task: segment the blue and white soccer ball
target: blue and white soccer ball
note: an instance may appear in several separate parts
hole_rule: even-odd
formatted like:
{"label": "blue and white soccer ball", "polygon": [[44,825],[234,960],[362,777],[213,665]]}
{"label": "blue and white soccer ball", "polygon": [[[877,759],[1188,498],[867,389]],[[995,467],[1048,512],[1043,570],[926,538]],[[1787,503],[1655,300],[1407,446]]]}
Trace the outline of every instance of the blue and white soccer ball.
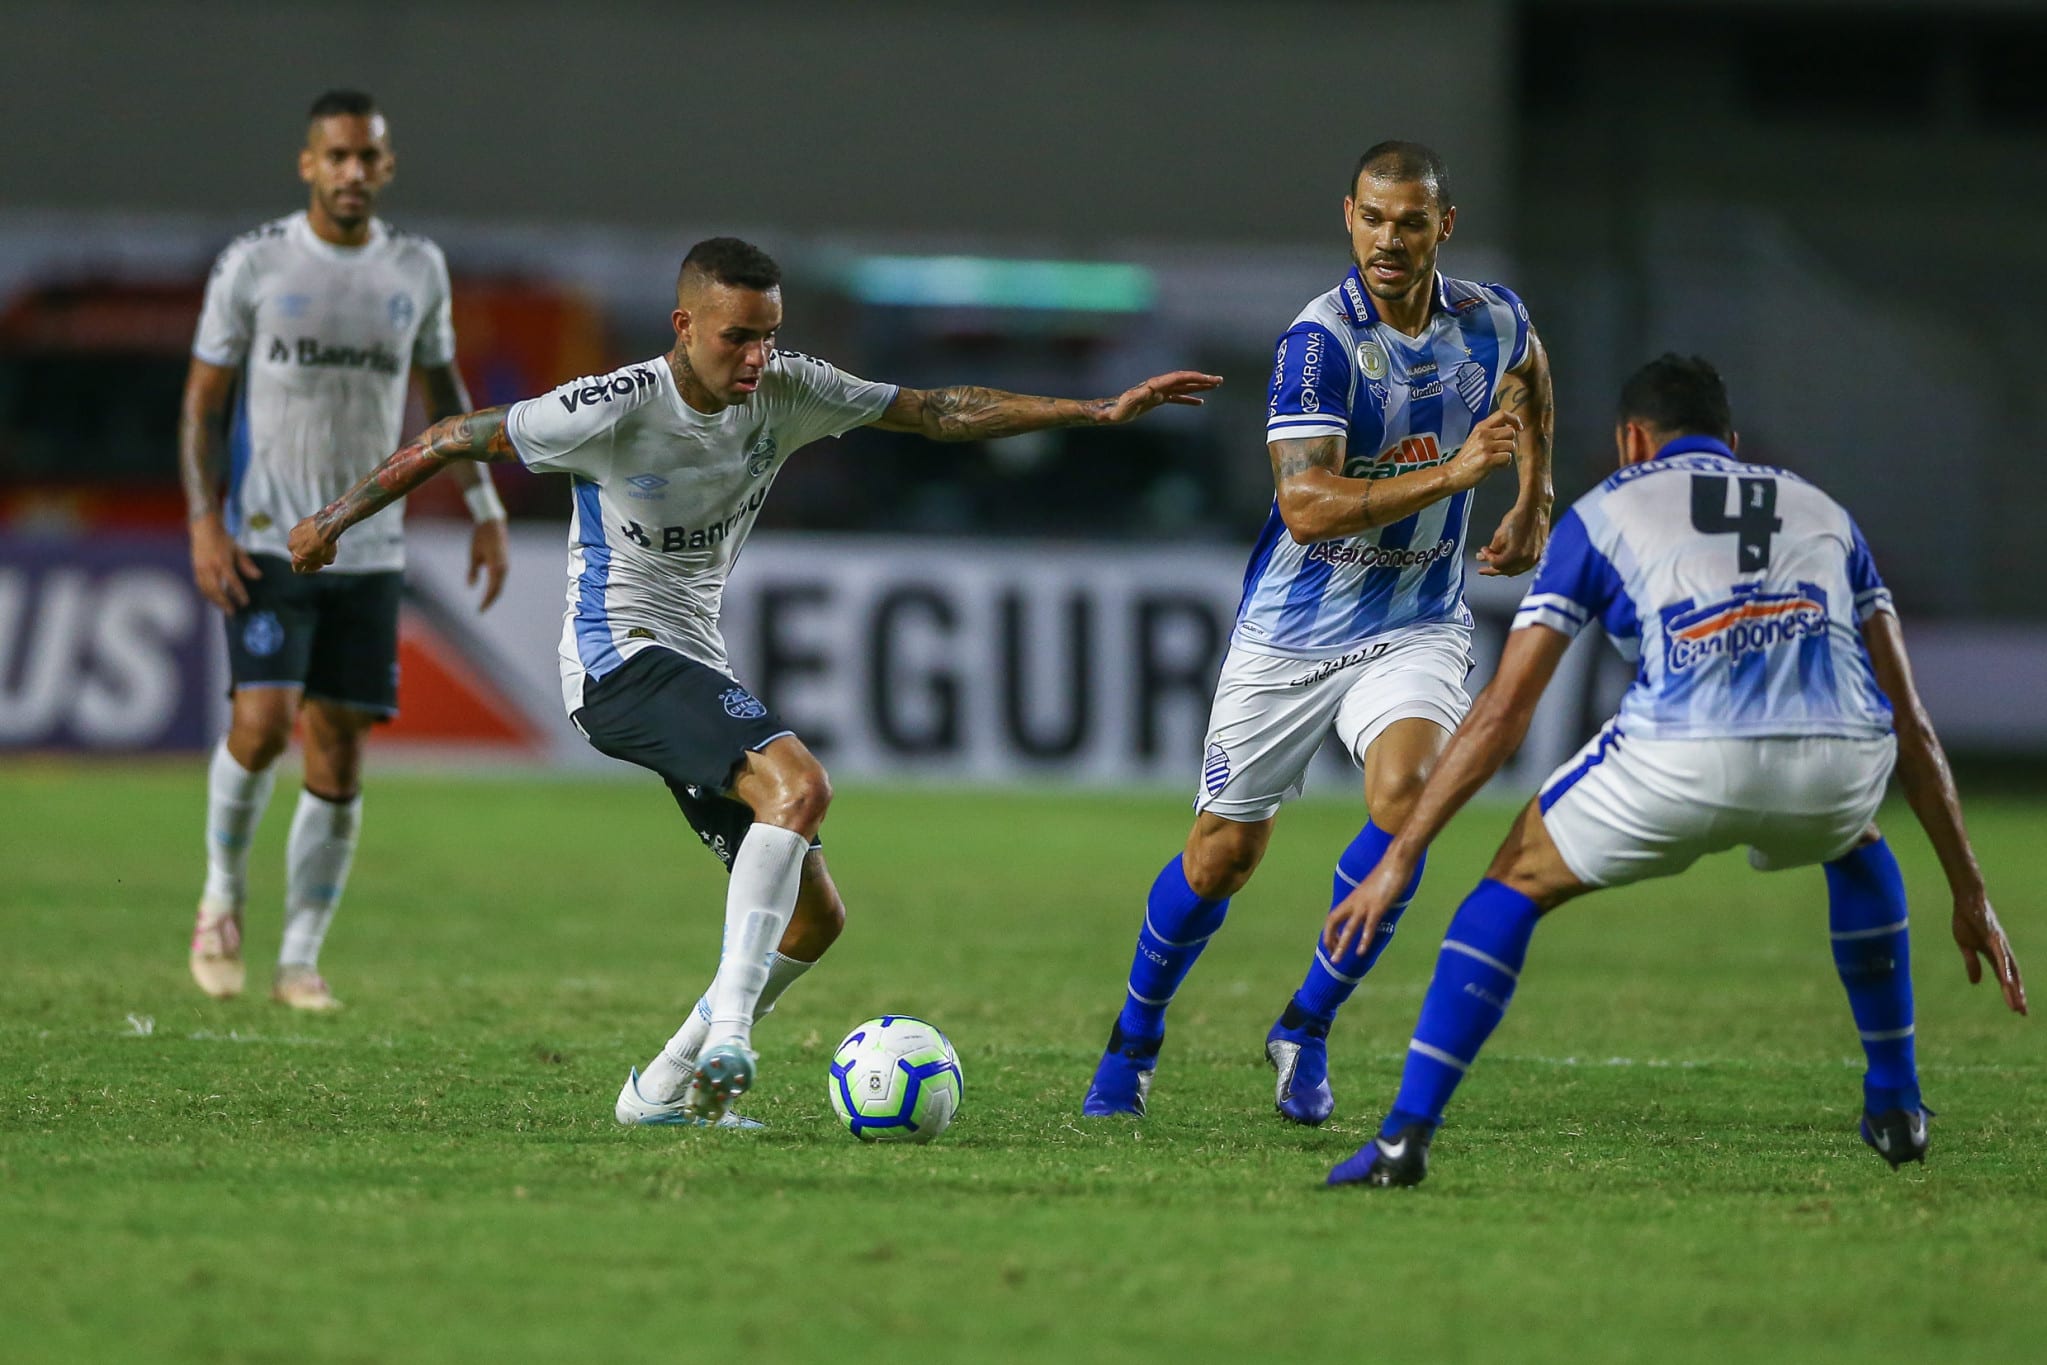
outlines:
{"label": "blue and white soccer ball", "polygon": [[853,1135],[864,1141],[926,1143],[940,1135],[954,1118],[963,1094],[963,1081],[957,1053],[942,1031],[926,1021],[904,1015],[886,1015],[858,1025],[837,1048],[830,1068],[829,1091],[832,1108]]}

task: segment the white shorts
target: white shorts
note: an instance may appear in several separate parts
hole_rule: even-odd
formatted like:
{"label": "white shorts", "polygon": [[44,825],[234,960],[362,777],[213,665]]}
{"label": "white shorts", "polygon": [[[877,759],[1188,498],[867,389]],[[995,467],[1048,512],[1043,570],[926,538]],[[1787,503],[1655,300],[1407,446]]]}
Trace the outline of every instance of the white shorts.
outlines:
{"label": "white shorts", "polygon": [[1401,630],[1341,655],[1321,659],[1277,657],[1231,647],[1221,669],[1204,746],[1203,773],[1194,808],[1237,821],[1252,822],[1272,817],[1284,802],[1302,794],[1309,765],[1332,726],[1351,758],[1361,765],[1366,748],[1394,721],[1421,717],[1453,732],[1471,705],[1462,681],[1473,665],[1468,627],[1438,622]]}
{"label": "white shorts", "polygon": [[1679,873],[1702,855],[1748,844],[1750,863],[1761,871],[1831,862],[1851,850],[1872,819],[1883,797],[1895,759],[1895,738],[1810,737],[1646,740],[1624,735],[1611,723],[1545,782],[1539,800],[1544,825],[1569,869],[1588,886],[1613,886]]}

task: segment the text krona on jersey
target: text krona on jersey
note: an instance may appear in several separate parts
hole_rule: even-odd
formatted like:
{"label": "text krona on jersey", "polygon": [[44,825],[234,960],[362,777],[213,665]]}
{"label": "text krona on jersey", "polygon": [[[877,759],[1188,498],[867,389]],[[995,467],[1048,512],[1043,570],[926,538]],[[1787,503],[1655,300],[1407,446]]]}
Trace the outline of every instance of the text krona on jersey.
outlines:
{"label": "text krona on jersey", "polygon": [[318,338],[301,336],[291,344],[281,337],[272,337],[267,358],[271,363],[294,364],[303,367],[368,370],[388,376],[400,374],[405,366],[396,354],[380,346],[358,347],[325,344]]}

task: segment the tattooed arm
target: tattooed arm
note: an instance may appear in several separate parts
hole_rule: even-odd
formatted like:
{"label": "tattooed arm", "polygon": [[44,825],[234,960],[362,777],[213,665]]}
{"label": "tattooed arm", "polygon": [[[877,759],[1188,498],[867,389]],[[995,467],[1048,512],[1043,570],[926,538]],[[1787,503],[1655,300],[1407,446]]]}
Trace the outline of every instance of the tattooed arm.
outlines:
{"label": "tattooed arm", "polygon": [[1432,504],[1471,487],[1512,459],[1519,420],[1506,412],[1497,412],[1475,427],[1456,455],[1436,466],[1386,478],[1344,478],[1345,441],[1338,436],[1272,441],[1269,446],[1280,513],[1296,543],[1307,544],[1350,536],[1396,522]]}
{"label": "tattooed arm", "polygon": [[[448,466],[448,475],[461,488],[474,524],[471,538],[467,584],[473,587],[481,574],[486,585],[477,610],[487,610],[501,593],[509,568],[509,538],[505,513],[487,471],[466,459]],[[435,421],[459,416],[471,410],[471,399],[457,367],[453,364],[420,367],[429,418]]]}
{"label": "tattooed arm", "polygon": [[496,407],[442,419],[395,453],[340,498],[293,527],[289,540],[294,572],[311,573],[333,562],[338,537],[351,527],[398,499],[456,460],[506,463],[518,458],[505,427],[508,407]]}
{"label": "tattooed arm", "polygon": [[1496,392],[1495,412],[1513,413],[1523,425],[1514,450],[1520,490],[1516,504],[1505,517],[1491,542],[1478,552],[1483,576],[1517,575],[1533,568],[1540,558],[1549,536],[1553,495],[1551,460],[1554,420],[1553,393],[1549,363],[1540,338],[1530,330],[1528,352],[1519,366],[1505,374]]}
{"label": "tattooed arm", "polygon": [[[457,368],[450,364],[445,366],[420,367],[417,372],[424,390],[426,412],[431,423],[471,412],[471,398]],[[448,474],[465,493],[488,476],[472,463],[463,462],[449,466]]]}
{"label": "tattooed arm", "polygon": [[1093,400],[1062,399],[1021,395],[973,385],[930,390],[902,389],[872,424],[882,430],[916,433],[933,440],[950,442],[984,440],[1066,426],[1126,423],[1163,404],[1198,406],[1204,401],[1196,395],[1219,386],[1220,377],[1183,371],[1154,377],[1116,397]]}

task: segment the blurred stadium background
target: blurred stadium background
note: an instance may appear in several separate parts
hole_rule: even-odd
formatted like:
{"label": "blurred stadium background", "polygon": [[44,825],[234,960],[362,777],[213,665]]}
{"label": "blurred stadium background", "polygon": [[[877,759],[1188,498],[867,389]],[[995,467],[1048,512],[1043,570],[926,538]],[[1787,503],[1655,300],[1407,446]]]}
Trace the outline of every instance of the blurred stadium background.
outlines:
{"label": "blurred stadium background", "polygon": [[[1557,377],[1559,500],[1580,494],[1609,464],[1608,403],[1621,375],[1662,349],[1703,351],[1728,374],[1747,451],[1810,473],[1856,511],[1898,596],[1933,713],[1958,755],[2047,773],[2047,601],[2036,591],[2038,510],[2047,504],[2047,400],[2029,341],[2047,294],[2038,229],[2047,195],[2047,3],[1380,2],[912,4],[746,6],[457,0],[332,4],[12,0],[0,54],[0,646],[0,750],[87,755],[201,750],[219,730],[224,666],[214,617],[190,586],[176,473],[175,408],[207,266],[231,235],[304,205],[292,162],[308,100],[331,85],[371,90],[389,115],[401,169],[379,212],[442,242],[454,272],[460,359],[478,402],[503,402],[665,347],[672,271],[689,242],[726,231],[760,240],[790,272],[785,342],[877,379],[1094,395],[1179,364],[1229,377],[1213,404],[1116,433],[1071,432],[962,450],[864,430],[806,451],[778,486],[735,584],[725,623],[737,666],[844,776],[1186,785],[1246,550],[1271,496],[1261,426],[1271,340],[1346,267],[1337,206],[1356,152],[1388,135],[1428,140],[1447,155],[1461,217],[1445,268],[1516,285],[1550,346]],[[517,549],[507,600],[479,619],[460,583],[461,503],[447,487],[416,496],[403,714],[374,757],[604,767],[561,718],[553,657],[561,600],[565,483],[499,469]],[[1524,782],[1576,742],[1624,679],[1601,647],[1585,647],[1517,771]],[[1495,632],[1516,590],[1487,583],[1478,604]]]}

